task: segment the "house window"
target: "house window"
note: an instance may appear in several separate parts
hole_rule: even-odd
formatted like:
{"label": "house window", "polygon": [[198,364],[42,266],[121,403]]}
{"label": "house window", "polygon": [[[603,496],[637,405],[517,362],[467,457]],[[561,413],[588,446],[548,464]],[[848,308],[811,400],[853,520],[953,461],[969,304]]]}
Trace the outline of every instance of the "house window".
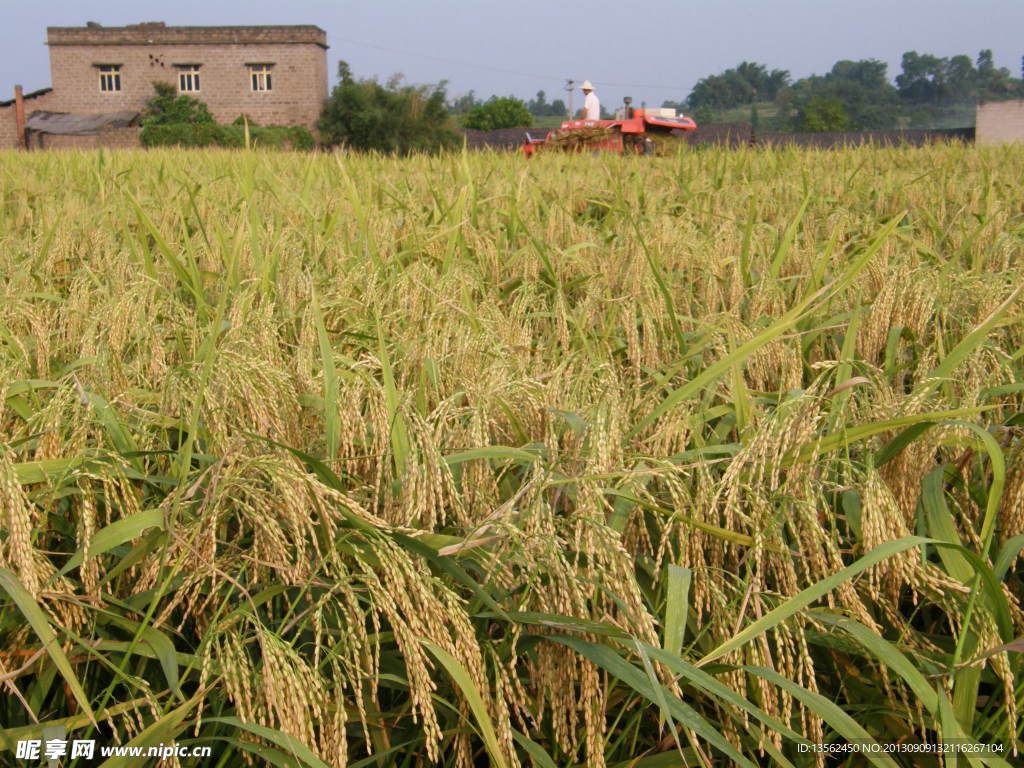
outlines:
{"label": "house window", "polygon": [[122,87],[121,82],[121,65],[98,65],[99,79],[99,87],[101,92],[116,92],[121,91]]}
{"label": "house window", "polygon": [[255,92],[266,91],[272,90],[272,78],[271,74],[272,64],[248,64],[251,81],[251,90]]}
{"label": "house window", "polygon": [[180,93],[200,92],[200,86],[199,65],[178,65],[178,89]]}

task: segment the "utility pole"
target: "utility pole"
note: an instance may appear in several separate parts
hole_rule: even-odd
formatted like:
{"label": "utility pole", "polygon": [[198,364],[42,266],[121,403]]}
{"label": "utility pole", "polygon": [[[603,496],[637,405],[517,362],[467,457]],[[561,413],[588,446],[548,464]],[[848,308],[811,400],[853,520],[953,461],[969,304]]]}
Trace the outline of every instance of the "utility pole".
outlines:
{"label": "utility pole", "polygon": [[573,100],[574,84],[576,82],[572,79],[567,79],[565,89],[568,93],[568,118],[573,120]]}

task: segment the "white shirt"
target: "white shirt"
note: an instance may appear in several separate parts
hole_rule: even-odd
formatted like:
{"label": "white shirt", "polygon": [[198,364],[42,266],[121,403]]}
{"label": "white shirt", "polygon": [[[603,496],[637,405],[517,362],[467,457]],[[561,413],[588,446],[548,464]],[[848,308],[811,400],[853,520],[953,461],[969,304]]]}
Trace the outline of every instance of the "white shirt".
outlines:
{"label": "white shirt", "polygon": [[586,112],[584,119],[589,120],[600,120],[600,106],[598,98],[595,93],[592,91],[586,95],[584,101],[584,108]]}

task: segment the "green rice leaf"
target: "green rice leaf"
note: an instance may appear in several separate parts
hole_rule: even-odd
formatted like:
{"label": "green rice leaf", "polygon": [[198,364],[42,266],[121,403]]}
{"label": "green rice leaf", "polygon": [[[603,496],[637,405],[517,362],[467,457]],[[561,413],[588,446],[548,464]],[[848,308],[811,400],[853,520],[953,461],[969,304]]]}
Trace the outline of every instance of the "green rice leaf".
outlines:
{"label": "green rice leaf", "polygon": [[15,574],[4,568],[0,568],[0,588],[6,592],[39,638],[46,652],[65,681],[69,690],[83,712],[94,725],[97,721],[91,707],[89,699],[82,686],[51,627],[46,615],[32,596],[25,588]]}
{"label": "green rice leaf", "polygon": [[490,757],[492,766],[499,768],[506,768],[506,763],[500,748],[489,713],[478,688],[463,665],[446,651],[430,641],[422,640],[423,644],[443,666],[462,692],[477,722],[478,729]]}
{"label": "green rice leaf", "polygon": [[[877,741],[849,715],[833,702],[821,695],[808,690],[780,675],[773,670],[763,667],[748,666],[741,668],[751,674],[764,679],[786,691],[824,721],[843,738],[848,741],[877,746]],[[873,765],[888,768],[899,768],[899,764],[891,757],[884,753],[867,750],[861,754]]]}
{"label": "green rice leaf", "polygon": [[246,731],[276,745],[308,768],[330,768],[330,766],[314,754],[309,747],[293,737],[278,730],[247,722],[233,716],[204,718],[203,722],[208,724],[221,723],[242,731]]}
{"label": "green rice leaf", "polygon": [[546,636],[546,640],[564,645],[576,651],[593,663],[620,680],[656,706],[662,703],[670,711],[673,718],[686,728],[691,730],[732,760],[733,764],[747,768],[754,768],[754,764],[740,753],[702,716],[659,684],[656,691],[646,673],[622,658],[614,651],[606,646],[590,643],[577,637],[557,636]]}
{"label": "green rice leaf", "polygon": [[854,563],[809,587],[787,600],[722,644],[705,654],[695,665],[702,666],[723,656],[742,646],[756,637],[790,618],[843,583],[890,557],[913,547],[935,542],[934,540],[920,537],[907,537],[884,543],[867,553]]}
{"label": "green rice leaf", "polygon": [[666,604],[664,626],[663,649],[668,653],[678,655],[681,651],[686,626],[689,598],[689,592],[692,573],[690,569],[668,564],[667,572]]}

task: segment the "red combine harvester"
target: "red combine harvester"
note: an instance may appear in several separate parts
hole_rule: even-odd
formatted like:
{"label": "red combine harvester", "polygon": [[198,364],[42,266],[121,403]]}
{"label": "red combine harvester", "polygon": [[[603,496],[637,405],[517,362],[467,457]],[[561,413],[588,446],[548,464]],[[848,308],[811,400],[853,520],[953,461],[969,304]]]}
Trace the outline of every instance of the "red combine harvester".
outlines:
{"label": "red combine harvester", "polygon": [[693,119],[681,115],[677,116],[675,110],[666,108],[650,109],[635,109],[630,106],[632,99],[626,98],[624,108],[618,110],[614,120],[571,120],[563,122],[559,129],[550,132],[543,138],[533,138],[528,132],[522,150],[528,158],[539,150],[584,151],[610,151],[620,153],[654,154],[658,145],[657,139],[674,136],[676,131],[694,131],[697,126]]}

